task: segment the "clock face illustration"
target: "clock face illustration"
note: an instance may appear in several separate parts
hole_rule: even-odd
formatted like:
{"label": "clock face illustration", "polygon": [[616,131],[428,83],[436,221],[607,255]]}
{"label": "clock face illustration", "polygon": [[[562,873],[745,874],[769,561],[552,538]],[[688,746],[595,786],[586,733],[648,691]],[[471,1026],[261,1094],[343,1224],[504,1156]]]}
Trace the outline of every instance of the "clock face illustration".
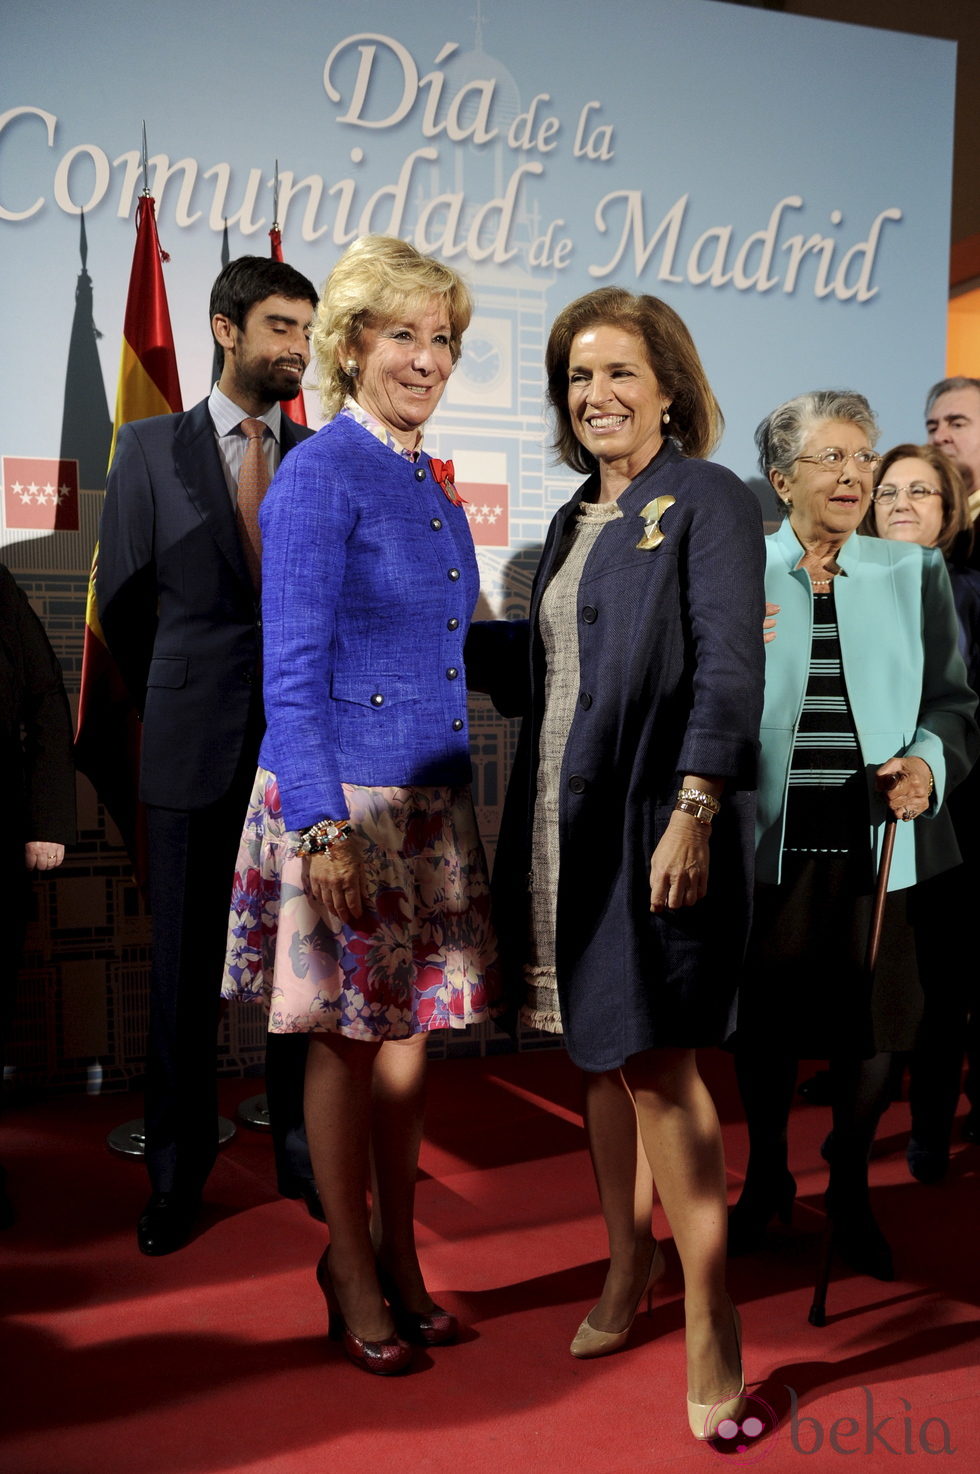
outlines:
{"label": "clock face illustration", "polygon": [[511,341],[512,325],[509,320],[476,315],[464,339],[462,356],[452,380],[452,399],[456,402],[492,408],[509,408],[511,404]]}
{"label": "clock face illustration", "polygon": [[493,384],[501,374],[503,366],[501,353],[497,344],[484,336],[467,341],[463,361],[463,367],[471,383],[487,386]]}

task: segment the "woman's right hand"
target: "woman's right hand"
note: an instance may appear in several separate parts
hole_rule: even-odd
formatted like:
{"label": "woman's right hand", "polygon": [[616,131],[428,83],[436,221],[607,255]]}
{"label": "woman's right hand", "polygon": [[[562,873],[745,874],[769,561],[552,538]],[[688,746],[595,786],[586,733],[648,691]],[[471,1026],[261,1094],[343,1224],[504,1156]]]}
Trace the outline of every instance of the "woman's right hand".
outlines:
{"label": "woman's right hand", "polygon": [[343,924],[354,927],[366,911],[364,867],[360,839],[355,835],[345,840],[334,841],[327,853],[311,855],[309,859],[308,882],[311,895],[316,902]]}
{"label": "woman's right hand", "polygon": [[776,622],[775,615],[780,612],[780,606],[770,602],[765,602],[765,617],[763,625],[763,635],[764,643],[771,643],[776,638]]}

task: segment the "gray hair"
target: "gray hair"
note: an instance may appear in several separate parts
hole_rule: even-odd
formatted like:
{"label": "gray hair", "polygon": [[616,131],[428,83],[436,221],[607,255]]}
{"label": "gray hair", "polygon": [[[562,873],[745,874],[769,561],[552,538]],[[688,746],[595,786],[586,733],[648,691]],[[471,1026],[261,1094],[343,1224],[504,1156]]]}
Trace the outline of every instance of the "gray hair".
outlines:
{"label": "gray hair", "polygon": [[955,376],[940,381],[932,386],[927,395],[925,410],[927,417],[937,399],[948,392],[970,389],[974,389],[980,392],[980,379],[962,376]]}
{"label": "gray hair", "polygon": [[758,450],[760,468],[767,479],[772,469],[790,477],[808,435],[817,423],[829,420],[856,424],[864,430],[871,446],[875,444],[880,432],[875,416],[866,398],[857,392],[849,390],[818,390],[799,395],[777,407],[757,427],[754,438]]}

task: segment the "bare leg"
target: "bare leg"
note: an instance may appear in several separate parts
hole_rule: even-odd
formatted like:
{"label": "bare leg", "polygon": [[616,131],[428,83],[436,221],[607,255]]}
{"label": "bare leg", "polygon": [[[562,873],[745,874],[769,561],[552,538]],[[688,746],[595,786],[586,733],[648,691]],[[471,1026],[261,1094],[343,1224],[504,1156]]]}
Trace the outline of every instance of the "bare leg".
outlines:
{"label": "bare leg", "polygon": [[329,1269],[345,1320],[355,1336],[367,1341],[382,1341],[392,1336],[395,1328],[378,1283],[368,1223],[367,1190],[372,1076],[380,1046],[334,1034],[311,1034],[305,1078],[304,1112],[313,1170],[330,1232]]}
{"label": "bare leg", "polygon": [[426,1034],[419,1034],[409,1039],[382,1042],[374,1073],[372,1100],[372,1149],[374,1192],[372,1227],[378,1258],[395,1282],[406,1309],[425,1316],[435,1305],[426,1291],[417,1257],[414,1226],[415,1191],[424,1114],[427,1065]]}
{"label": "bare leg", "polygon": [[631,1056],[622,1071],[635,1101],[641,1136],[657,1190],[674,1236],[684,1273],[688,1395],[694,1402],[712,1404],[739,1392],[739,1361],[731,1305],[725,1286],[726,1240],[726,1182],[721,1133],[713,1101],[698,1072],[694,1050],[658,1050]]}
{"label": "bare leg", "polygon": [[592,1164],[609,1241],[610,1264],[600,1299],[587,1318],[595,1330],[620,1333],[630,1324],[650,1272],[654,1243],[651,1230],[652,1180],[646,1155],[640,1142],[634,1103],[620,1071],[584,1075],[584,1113]]}

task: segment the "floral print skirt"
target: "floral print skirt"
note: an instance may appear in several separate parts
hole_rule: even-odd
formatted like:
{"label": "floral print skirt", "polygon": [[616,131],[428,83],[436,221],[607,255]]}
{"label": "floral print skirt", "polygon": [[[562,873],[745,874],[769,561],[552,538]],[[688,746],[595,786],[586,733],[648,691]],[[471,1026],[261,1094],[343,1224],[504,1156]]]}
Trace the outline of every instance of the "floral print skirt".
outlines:
{"label": "floral print skirt", "polygon": [[222,995],[230,999],[263,1001],[268,1008],[270,1033],[333,1031],[365,1041],[402,1038],[437,1028],[458,1028],[492,1018],[499,991],[486,864],[469,788],[376,788],[343,784],[351,821],[363,844],[369,906],[360,928],[347,927],[311,898],[306,885],[309,859],[297,853],[299,834],[284,828],[276,776],[260,767],[253,790],[236,866]]}

